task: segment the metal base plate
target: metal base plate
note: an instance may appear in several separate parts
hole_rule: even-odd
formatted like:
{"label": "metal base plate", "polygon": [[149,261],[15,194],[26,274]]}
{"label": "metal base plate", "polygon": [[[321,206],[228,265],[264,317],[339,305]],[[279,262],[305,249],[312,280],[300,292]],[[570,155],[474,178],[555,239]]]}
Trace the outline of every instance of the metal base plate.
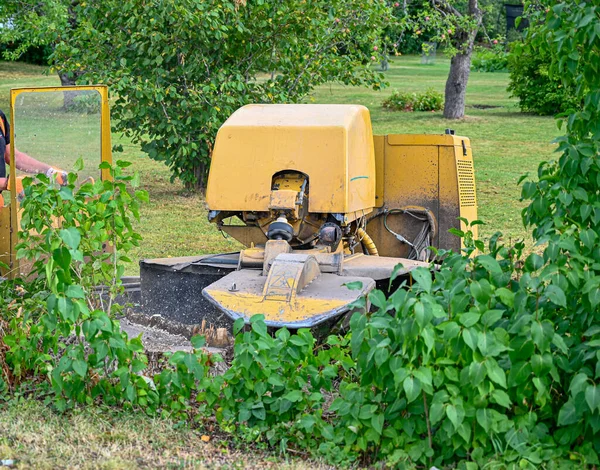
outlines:
{"label": "metal base plate", "polygon": [[[203,295],[216,306],[223,310],[233,319],[243,318],[247,321],[252,316],[259,313],[264,315],[267,326],[295,328],[311,327],[347,312],[353,302],[369,292],[375,287],[375,282],[372,278],[339,276],[334,274],[321,274],[300,292],[289,302],[267,299],[263,292],[267,278],[258,270],[239,270],[231,273],[203,289]],[[343,284],[362,282],[362,288],[351,290]]]}

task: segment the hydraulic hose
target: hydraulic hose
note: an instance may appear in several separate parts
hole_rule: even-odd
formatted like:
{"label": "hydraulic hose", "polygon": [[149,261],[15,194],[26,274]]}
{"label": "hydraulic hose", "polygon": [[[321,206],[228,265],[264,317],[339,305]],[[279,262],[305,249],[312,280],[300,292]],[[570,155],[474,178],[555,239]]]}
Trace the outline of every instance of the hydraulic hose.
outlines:
{"label": "hydraulic hose", "polygon": [[367,251],[369,255],[374,256],[379,256],[377,248],[373,240],[372,239],[363,228],[358,228],[357,233],[363,245]]}

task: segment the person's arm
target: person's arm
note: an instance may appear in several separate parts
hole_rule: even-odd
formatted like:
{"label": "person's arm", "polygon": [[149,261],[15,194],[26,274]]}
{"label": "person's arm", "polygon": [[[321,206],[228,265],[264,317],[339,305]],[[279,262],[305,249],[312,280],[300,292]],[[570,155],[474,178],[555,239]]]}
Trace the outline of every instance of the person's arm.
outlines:
{"label": "person's arm", "polygon": [[[31,157],[15,148],[15,162],[17,169],[28,173],[37,174],[41,173],[46,174],[52,167]],[[5,160],[9,163],[10,159],[10,144],[6,144]]]}
{"label": "person's arm", "polygon": [[[57,172],[61,174],[60,183],[66,182],[66,174],[60,170],[56,170],[49,165],[39,161],[15,148],[15,164],[18,170],[33,174],[38,174],[42,173],[51,176],[51,174]],[[9,178],[0,178],[0,192],[8,188]],[[10,162],[10,144],[7,143],[4,158],[8,165]]]}

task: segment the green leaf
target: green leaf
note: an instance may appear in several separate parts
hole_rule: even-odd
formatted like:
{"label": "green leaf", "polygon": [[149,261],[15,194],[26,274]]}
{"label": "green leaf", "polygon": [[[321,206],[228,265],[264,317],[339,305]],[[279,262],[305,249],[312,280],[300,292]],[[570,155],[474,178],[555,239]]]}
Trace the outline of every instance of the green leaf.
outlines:
{"label": "green leaf", "polygon": [[512,365],[512,366],[509,372],[508,380],[508,384],[510,387],[517,386],[525,382],[529,377],[531,375],[532,369],[530,362],[523,361]]}
{"label": "green leaf", "polygon": [[355,281],[343,284],[341,284],[350,290],[359,290],[363,288],[363,283],[360,281]]}
{"label": "green leaf", "polygon": [[145,190],[136,190],[135,193],[136,198],[141,201],[147,203],[149,202],[149,195],[147,191]]}
{"label": "green leaf", "polygon": [[464,329],[463,332],[462,336],[464,341],[467,345],[470,348],[474,351],[475,351],[477,347],[478,337],[479,336],[476,330],[472,329]]}
{"label": "green leaf", "polygon": [[552,338],[552,342],[562,353],[566,354],[568,353],[568,349],[562,337],[556,333],[555,333]]}
{"label": "green leaf", "polygon": [[492,419],[490,413],[488,409],[478,409],[476,412],[476,418],[479,425],[483,428],[486,433],[490,432],[492,425]]}
{"label": "green leaf", "polygon": [[489,272],[493,275],[497,275],[502,274],[502,270],[497,260],[492,257],[488,255],[481,255],[476,258],[476,262],[481,265]]}
{"label": "green leaf", "polygon": [[72,226],[67,229],[63,229],[59,231],[59,236],[70,249],[75,250],[78,248],[81,240],[81,236],[78,230]]}
{"label": "green leaf", "polygon": [[383,433],[384,419],[384,414],[374,414],[371,419],[371,425],[378,435],[380,435]]}
{"label": "green leaf", "polygon": [[438,423],[443,417],[444,415],[444,404],[442,403],[433,403],[430,408],[429,415],[431,424],[434,425]]}
{"label": "green leaf", "polygon": [[291,402],[297,402],[301,401],[303,395],[301,391],[299,390],[294,390],[287,393],[287,394],[282,397],[283,398]]}
{"label": "green leaf", "polygon": [[491,395],[491,400],[496,403],[506,408],[510,408],[511,406],[511,402],[509,397],[507,393],[501,390],[494,390]]}
{"label": "green leaf", "polygon": [[468,328],[476,324],[479,320],[481,316],[481,315],[475,312],[468,312],[461,314],[459,317],[459,322],[465,326],[467,328]]}
{"label": "green leaf", "polygon": [[251,324],[252,330],[258,334],[258,335],[263,337],[267,336],[267,327],[265,322],[264,321],[264,317],[256,321],[252,321],[255,317],[251,317]]}
{"label": "green leaf", "polygon": [[600,410],[600,388],[595,385],[588,385],[585,391],[585,398],[587,403],[589,407],[592,412],[597,409]]}
{"label": "green leaf", "polygon": [[432,285],[432,277],[431,273],[428,269],[422,268],[417,268],[410,272],[412,277],[418,284],[421,289],[428,293],[431,293]]}
{"label": "green leaf", "polygon": [[562,406],[559,412],[558,417],[558,426],[565,426],[569,425],[574,424],[579,420],[575,406],[571,400],[570,400]]}
{"label": "green leaf", "polygon": [[376,307],[381,309],[385,309],[387,305],[387,300],[385,294],[381,291],[377,289],[375,289],[369,293],[368,296],[370,302]]}
{"label": "green leaf", "polygon": [[454,426],[455,430],[457,430],[460,424],[457,410],[455,406],[449,403],[446,407],[445,411],[448,418]]}
{"label": "green leaf", "polygon": [[418,397],[421,392],[421,384],[419,380],[409,375],[403,382],[403,387],[406,394],[407,402],[410,403]]}
{"label": "green leaf", "polygon": [[504,370],[499,366],[496,360],[490,358],[484,362],[485,364],[488,375],[489,378],[497,384],[505,388],[507,387],[506,378],[506,374]]}
{"label": "green leaf", "polygon": [[549,300],[555,304],[566,308],[566,299],[564,291],[559,287],[555,285],[551,284],[546,287],[545,293]]}
{"label": "green leaf", "polygon": [[87,372],[88,366],[86,362],[82,360],[74,360],[72,364],[73,369],[79,376],[84,377],[85,377]]}
{"label": "green leaf", "polygon": [[505,311],[501,310],[489,310],[485,312],[481,318],[481,322],[487,327],[490,327],[497,323],[502,317]]}
{"label": "green leaf", "polygon": [[83,299],[85,298],[85,294],[83,289],[81,286],[72,284],[68,286],[65,292],[65,295],[71,298],[79,299]]}
{"label": "green leaf", "polygon": [[536,354],[532,356],[531,361],[533,373],[538,376],[541,377],[547,374],[551,370],[553,361],[550,353],[546,353],[542,355]]}
{"label": "green leaf", "polygon": [[531,253],[527,258],[525,263],[525,267],[528,272],[532,272],[538,270],[544,265],[544,261],[542,257],[535,253]]}
{"label": "green leaf", "polygon": [[190,340],[192,345],[194,349],[198,349],[203,348],[206,344],[206,340],[205,336],[198,335],[194,335]]}
{"label": "green leaf", "polygon": [[589,378],[585,373],[582,372],[577,374],[573,377],[569,386],[569,391],[573,397],[587,389]]}
{"label": "green leaf", "polygon": [[235,320],[233,327],[233,331],[234,335],[236,335],[243,329],[245,325],[245,321],[244,318],[237,318],[239,319]]}
{"label": "green leaf", "polygon": [[476,387],[482,382],[485,377],[486,373],[486,369],[482,363],[473,361],[469,367],[469,376],[470,382],[472,386]]}
{"label": "green leaf", "polygon": [[477,345],[483,356],[496,355],[492,353],[495,352],[496,340],[492,333],[484,332],[480,333]]}
{"label": "green leaf", "polygon": [[62,246],[53,251],[52,257],[59,267],[60,266],[63,270],[67,271],[69,270],[72,259],[71,255],[69,251],[66,247]]}

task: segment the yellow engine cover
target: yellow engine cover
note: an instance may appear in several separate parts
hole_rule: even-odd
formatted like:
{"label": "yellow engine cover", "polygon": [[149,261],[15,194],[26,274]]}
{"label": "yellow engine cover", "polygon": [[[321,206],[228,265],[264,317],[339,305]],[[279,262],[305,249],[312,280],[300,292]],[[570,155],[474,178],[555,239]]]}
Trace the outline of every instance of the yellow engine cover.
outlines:
{"label": "yellow engine cover", "polygon": [[206,200],[210,210],[228,211],[265,212],[269,210],[273,175],[284,170],[292,170],[304,173],[309,178],[309,212],[351,214],[346,221],[353,220],[356,216],[370,212],[375,205],[375,161],[371,123],[367,108],[356,105],[274,104],[270,105],[248,105],[239,109],[223,124],[218,133],[212,157],[207,190]]}

